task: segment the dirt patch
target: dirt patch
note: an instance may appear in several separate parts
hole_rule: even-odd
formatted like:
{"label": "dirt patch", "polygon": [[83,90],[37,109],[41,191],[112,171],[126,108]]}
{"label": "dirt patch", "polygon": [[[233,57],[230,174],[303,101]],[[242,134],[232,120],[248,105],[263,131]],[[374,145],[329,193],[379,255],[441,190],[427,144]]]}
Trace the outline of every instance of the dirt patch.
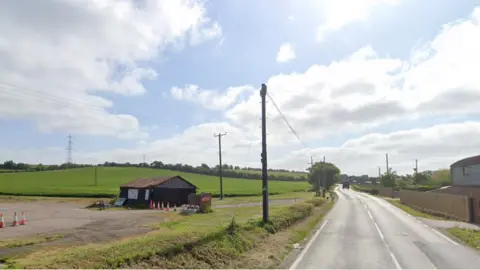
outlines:
{"label": "dirt patch", "polygon": [[[11,239],[16,239],[20,240],[41,235],[60,234],[64,236],[56,240],[38,244],[42,246],[49,245],[72,245],[115,240],[126,237],[141,234],[152,230],[150,224],[169,220],[169,215],[174,215],[174,213],[163,213],[159,211],[151,210],[121,211],[103,211],[84,209],[85,205],[77,202],[63,201],[65,202],[49,201],[28,201],[26,202],[0,202],[0,211],[4,216],[7,227],[0,229],[0,241],[5,241]],[[15,248],[1,248],[0,255],[3,257],[20,252],[27,252],[38,245],[31,246],[23,246]],[[13,221],[15,211],[20,222],[22,211],[26,214],[27,225],[15,227],[11,226]]]}

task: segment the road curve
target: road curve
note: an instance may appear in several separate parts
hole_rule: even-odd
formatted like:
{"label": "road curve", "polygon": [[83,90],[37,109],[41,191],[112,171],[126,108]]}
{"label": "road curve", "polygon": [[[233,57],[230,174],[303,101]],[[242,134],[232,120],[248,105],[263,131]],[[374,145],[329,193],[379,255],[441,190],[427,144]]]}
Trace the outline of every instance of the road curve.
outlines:
{"label": "road curve", "polygon": [[414,217],[409,215],[382,199],[352,190],[342,189],[336,189],[339,199],[335,206],[326,217],[322,225],[292,265],[291,269],[445,269],[480,269],[480,253],[457,243]]}

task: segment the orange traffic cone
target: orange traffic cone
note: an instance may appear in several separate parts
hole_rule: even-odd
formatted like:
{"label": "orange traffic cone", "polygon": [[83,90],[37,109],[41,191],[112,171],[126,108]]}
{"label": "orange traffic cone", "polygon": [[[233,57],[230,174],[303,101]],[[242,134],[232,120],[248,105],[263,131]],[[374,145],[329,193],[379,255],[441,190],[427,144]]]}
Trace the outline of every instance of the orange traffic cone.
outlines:
{"label": "orange traffic cone", "polygon": [[25,214],[26,213],[22,212],[22,217],[21,218],[20,225],[26,225],[27,223],[26,219]]}
{"label": "orange traffic cone", "polygon": [[5,223],[3,215],[4,214],[0,214],[0,228],[4,228],[5,227]]}
{"label": "orange traffic cone", "polygon": [[18,220],[17,214],[15,211],[14,216],[14,220],[12,224],[12,226],[18,226],[19,225]]}

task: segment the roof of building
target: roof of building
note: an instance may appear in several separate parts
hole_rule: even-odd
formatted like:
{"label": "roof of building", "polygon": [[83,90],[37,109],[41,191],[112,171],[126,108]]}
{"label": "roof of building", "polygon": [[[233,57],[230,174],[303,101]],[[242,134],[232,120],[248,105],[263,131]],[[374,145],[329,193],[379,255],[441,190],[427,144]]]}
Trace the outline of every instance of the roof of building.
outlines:
{"label": "roof of building", "polygon": [[476,155],[478,156],[474,156],[466,158],[460,160],[455,162],[456,163],[451,164],[451,167],[462,167],[474,165],[480,164],[480,155]]}
{"label": "roof of building", "polygon": [[119,187],[128,188],[148,188],[160,185],[172,179],[177,178],[181,179],[181,180],[186,182],[196,188],[198,188],[196,186],[189,182],[181,176],[177,175],[178,176],[164,176],[149,178],[140,178],[125,184],[124,184]]}

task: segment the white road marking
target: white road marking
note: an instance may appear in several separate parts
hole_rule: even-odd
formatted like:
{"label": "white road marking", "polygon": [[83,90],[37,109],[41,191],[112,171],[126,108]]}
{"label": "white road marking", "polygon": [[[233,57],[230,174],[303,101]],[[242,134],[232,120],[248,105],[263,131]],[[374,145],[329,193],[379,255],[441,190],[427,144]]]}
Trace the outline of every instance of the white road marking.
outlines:
{"label": "white road marking", "polygon": [[459,244],[453,240],[446,236],[440,232],[433,228],[429,227],[431,230],[451,243],[456,246],[460,245]]}
{"label": "white road marking", "polygon": [[321,226],[310,240],[306,245],[300,254],[292,265],[291,265],[290,269],[295,269],[302,260],[308,250],[311,246],[313,242],[317,239],[320,234],[320,233],[328,222],[330,220],[326,220]]}
{"label": "white road marking", "polygon": [[446,240],[450,243],[456,246],[460,245],[459,244],[447,236],[446,236],[440,232],[433,228],[428,225],[421,220],[417,217],[412,215],[397,207],[389,203],[384,199],[376,198],[370,195],[365,194],[365,196],[378,201],[378,202],[385,203],[384,205],[400,214],[403,214],[408,216],[413,219],[427,228],[428,228],[441,237]]}
{"label": "white road marking", "polygon": [[383,244],[386,248],[389,254],[397,269],[402,269],[397,259],[388,245],[385,240],[385,238],[379,227],[375,221],[366,204],[364,204],[364,205],[367,210],[367,212],[375,227],[380,237]]}

